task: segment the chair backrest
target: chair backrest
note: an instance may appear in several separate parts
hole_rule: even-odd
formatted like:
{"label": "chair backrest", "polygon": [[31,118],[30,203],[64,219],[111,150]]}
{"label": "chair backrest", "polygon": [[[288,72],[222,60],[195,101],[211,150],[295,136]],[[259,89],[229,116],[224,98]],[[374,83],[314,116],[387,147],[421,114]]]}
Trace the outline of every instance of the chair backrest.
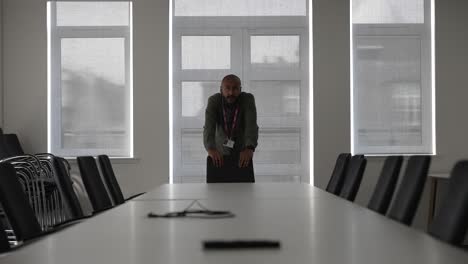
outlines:
{"label": "chair backrest", "polygon": [[336,195],[339,195],[341,191],[346,173],[347,167],[352,154],[349,153],[342,153],[338,155],[338,156],[331,176],[325,191],[332,193]]}
{"label": "chair backrest", "polygon": [[429,233],[438,238],[449,243],[457,245],[461,245],[465,237],[468,227],[468,161],[464,160],[457,163],[452,170],[447,192],[440,205],[440,208],[429,227]]}
{"label": "chair backrest", "polygon": [[406,169],[398,189],[388,213],[388,217],[407,225],[411,225],[419,203],[424,187],[430,164],[431,156],[411,156],[408,161]]}
{"label": "chair backrest", "polygon": [[4,134],[3,138],[4,142],[4,145],[6,148],[7,153],[11,156],[17,156],[25,154],[18,138],[16,134]]}
{"label": "chair backrest", "polygon": [[69,170],[66,165],[66,159],[59,157],[53,157],[53,164],[56,174],[58,183],[60,187],[59,189],[61,190],[62,196],[66,201],[67,204],[74,219],[76,219],[84,217],[84,214],[82,210],[81,205],[73,188],[73,184],[72,180],[70,176]]}
{"label": "chair backrest", "polygon": [[99,155],[98,158],[102,174],[107,185],[109,191],[116,205],[117,205],[121,204],[125,202],[125,200],[117,180],[114,173],[109,157],[106,155]]}
{"label": "chair backrest", "polygon": [[6,226],[3,225],[2,221],[0,221],[0,253],[2,253],[7,251],[11,248],[10,247],[7,235],[5,231],[7,229]]}
{"label": "chair backrest", "polygon": [[93,207],[95,213],[108,209],[112,207],[112,203],[104,185],[101,179],[100,174],[95,161],[94,157],[88,156],[77,157],[77,160],[82,179],[87,193]]}
{"label": "chair backrest", "polygon": [[5,158],[10,157],[9,153],[8,153],[4,138],[3,130],[0,127],[0,159],[4,159]]}
{"label": "chair backrest", "polygon": [[352,157],[351,157],[346,173],[342,189],[339,196],[350,201],[354,201],[360,186],[363,176],[367,161],[363,155],[357,155]]}
{"label": "chair backrest", "polygon": [[251,183],[255,182],[253,164],[252,160],[247,167],[243,168],[239,168],[238,164],[239,162],[239,155],[231,155],[229,156],[224,156],[223,159],[224,164],[223,167],[218,167],[214,166],[212,159],[208,155],[207,160],[207,183],[240,183],[242,182]]}
{"label": "chair backrest", "polygon": [[35,214],[29,203],[26,195],[16,174],[15,168],[10,164],[5,162],[0,164],[0,202],[18,241],[23,241],[35,237],[41,233],[42,231]]}
{"label": "chair backrest", "polygon": [[386,158],[383,166],[377,183],[368,205],[368,208],[381,214],[386,214],[395,190],[399,175],[403,159],[403,156],[390,156]]}

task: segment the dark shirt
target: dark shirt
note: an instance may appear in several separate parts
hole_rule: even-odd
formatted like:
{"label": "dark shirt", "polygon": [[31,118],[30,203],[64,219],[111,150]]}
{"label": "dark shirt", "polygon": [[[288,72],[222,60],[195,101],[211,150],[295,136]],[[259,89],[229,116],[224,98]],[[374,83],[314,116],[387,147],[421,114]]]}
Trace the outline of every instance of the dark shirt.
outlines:
{"label": "dark shirt", "polygon": [[[224,147],[223,144],[226,140],[227,136],[224,131],[223,111],[222,110],[224,104],[222,95],[219,93],[212,95],[208,100],[208,104],[205,113],[205,121],[203,134],[204,138],[204,145],[206,150],[215,148],[221,153],[229,155],[232,151],[239,152],[248,147],[254,150],[257,145],[258,135],[257,115],[254,96],[249,93],[242,92],[237,99],[236,103],[239,107],[239,111],[236,123],[236,127],[232,133],[232,140],[235,141],[234,147],[231,151]],[[228,119],[228,123],[229,130],[232,126],[236,105],[227,106],[226,104],[226,118]]]}
{"label": "dark shirt", "polygon": [[[239,105],[237,100],[233,103],[228,103],[223,97],[223,107],[226,113],[226,117],[227,129],[229,130],[224,132],[232,134],[231,135],[231,139],[235,140],[234,139],[234,135],[233,131],[231,131],[233,124],[235,113]],[[239,118],[239,114],[238,112],[237,118]],[[237,128],[233,129],[236,130],[236,129]]]}

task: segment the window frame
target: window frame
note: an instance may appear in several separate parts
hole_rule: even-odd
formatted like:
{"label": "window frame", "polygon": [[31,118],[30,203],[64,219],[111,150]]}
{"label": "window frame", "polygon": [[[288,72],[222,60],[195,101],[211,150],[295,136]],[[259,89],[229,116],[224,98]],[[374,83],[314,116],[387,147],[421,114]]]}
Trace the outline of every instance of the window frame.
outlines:
{"label": "window frame", "polygon": [[[134,158],[133,143],[133,80],[132,65],[133,61],[132,48],[132,1],[124,1],[129,3],[129,26],[56,26],[56,3],[61,1],[48,1],[48,5],[49,19],[48,23],[49,39],[49,64],[48,73],[49,77],[48,100],[49,113],[48,118],[48,152],[61,156],[73,158],[77,156],[90,155],[96,156],[104,153],[108,155],[112,158]],[[93,39],[118,38],[124,40],[125,80],[125,98],[128,98],[128,111],[125,110],[128,127],[126,131],[128,143],[128,148],[66,148],[62,147],[62,99],[61,74],[62,70],[61,55],[61,43],[62,39],[69,39],[74,38],[84,39],[88,38]]]}
{"label": "window frame", "polygon": [[[434,5],[433,0],[424,0],[424,6],[430,6],[424,9],[424,23],[407,24],[405,23],[386,23],[378,24],[352,23],[352,1],[350,1],[351,15],[350,14],[351,58],[350,62],[351,74],[351,152],[354,154],[377,155],[418,154],[424,154],[435,155],[435,97],[434,54],[434,18],[433,13]],[[355,106],[360,103],[354,95],[357,89],[354,74],[354,58],[356,54],[357,41],[359,37],[373,37],[378,38],[387,37],[416,38],[421,42],[420,57],[421,110],[421,144],[405,146],[401,145],[395,146],[384,145],[380,146],[359,145],[359,131],[356,127],[356,115]]]}
{"label": "window frame", "polygon": [[[296,71],[292,70],[278,77],[273,73],[269,73],[270,79],[265,77],[252,79],[256,81],[266,80],[270,81],[275,79],[285,81],[289,80],[300,81],[300,115],[294,117],[288,116],[264,116],[258,115],[258,123],[263,122],[271,124],[260,128],[259,134],[265,133],[298,132],[301,146],[309,146],[309,114],[309,109],[307,103],[309,99],[309,94],[308,47],[308,16],[298,17],[279,17],[273,16],[259,17],[180,17],[173,16],[173,70],[173,122],[173,182],[190,182],[194,179],[204,179],[204,175],[193,175],[194,171],[204,171],[206,164],[183,164],[182,157],[182,135],[183,130],[189,134],[201,134],[203,130],[199,124],[204,122],[204,114],[193,117],[181,117],[181,85],[183,81],[214,81],[219,82],[219,76],[233,73],[239,76],[242,80],[244,87],[243,91],[247,91],[251,80],[249,75],[250,53],[250,36],[257,35],[300,35],[300,68]],[[210,36],[220,35],[224,36],[231,35],[231,69],[221,70],[182,70],[181,65],[180,37],[185,35]],[[308,147],[301,147],[299,164],[265,164],[255,161],[257,178],[261,179],[269,176],[270,180],[277,181],[289,181],[300,181],[309,182],[309,159],[310,151]],[[280,118],[286,126],[280,128],[272,126],[274,120]],[[296,178],[288,175],[297,175],[301,178]],[[209,28],[205,25],[217,25]],[[202,145],[202,136],[199,141]],[[254,24],[256,29],[251,29]],[[308,6],[310,1],[306,1]]]}

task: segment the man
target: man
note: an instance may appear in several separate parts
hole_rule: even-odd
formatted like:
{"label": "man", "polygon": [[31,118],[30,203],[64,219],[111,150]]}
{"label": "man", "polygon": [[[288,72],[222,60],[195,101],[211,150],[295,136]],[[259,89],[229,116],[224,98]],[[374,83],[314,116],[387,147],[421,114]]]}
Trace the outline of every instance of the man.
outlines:
{"label": "man", "polygon": [[253,95],[249,93],[241,92],[241,82],[240,78],[232,74],[224,77],[221,83],[220,89],[220,93],[214,94],[208,99],[208,103],[205,114],[204,137],[204,146],[216,167],[223,167],[223,156],[232,155],[239,155],[239,168],[247,167],[252,160],[254,151],[257,146],[258,134],[258,130],[255,100]]}

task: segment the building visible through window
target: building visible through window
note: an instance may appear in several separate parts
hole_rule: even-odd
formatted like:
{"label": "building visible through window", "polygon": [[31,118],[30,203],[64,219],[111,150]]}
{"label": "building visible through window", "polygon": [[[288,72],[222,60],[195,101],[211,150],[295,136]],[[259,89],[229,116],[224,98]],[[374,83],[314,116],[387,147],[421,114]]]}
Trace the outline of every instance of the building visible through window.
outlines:
{"label": "building visible through window", "polygon": [[132,118],[131,41],[132,6],[130,2],[92,2],[86,1],[80,2],[54,1],[48,3],[49,41],[49,151],[55,154],[63,156],[94,155],[105,153],[115,157],[132,157]]}
{"label": "building visible through window", "polygon": [[352,139],[353,153],[366,154],[394,154],[399,153],[410,154],[414,153],[431,154],[435,152],[434,139],[434,111],[433,98],[434,94],[433,57],[433,6],[431,0],[352,0],[352,7],[352,88]]}

